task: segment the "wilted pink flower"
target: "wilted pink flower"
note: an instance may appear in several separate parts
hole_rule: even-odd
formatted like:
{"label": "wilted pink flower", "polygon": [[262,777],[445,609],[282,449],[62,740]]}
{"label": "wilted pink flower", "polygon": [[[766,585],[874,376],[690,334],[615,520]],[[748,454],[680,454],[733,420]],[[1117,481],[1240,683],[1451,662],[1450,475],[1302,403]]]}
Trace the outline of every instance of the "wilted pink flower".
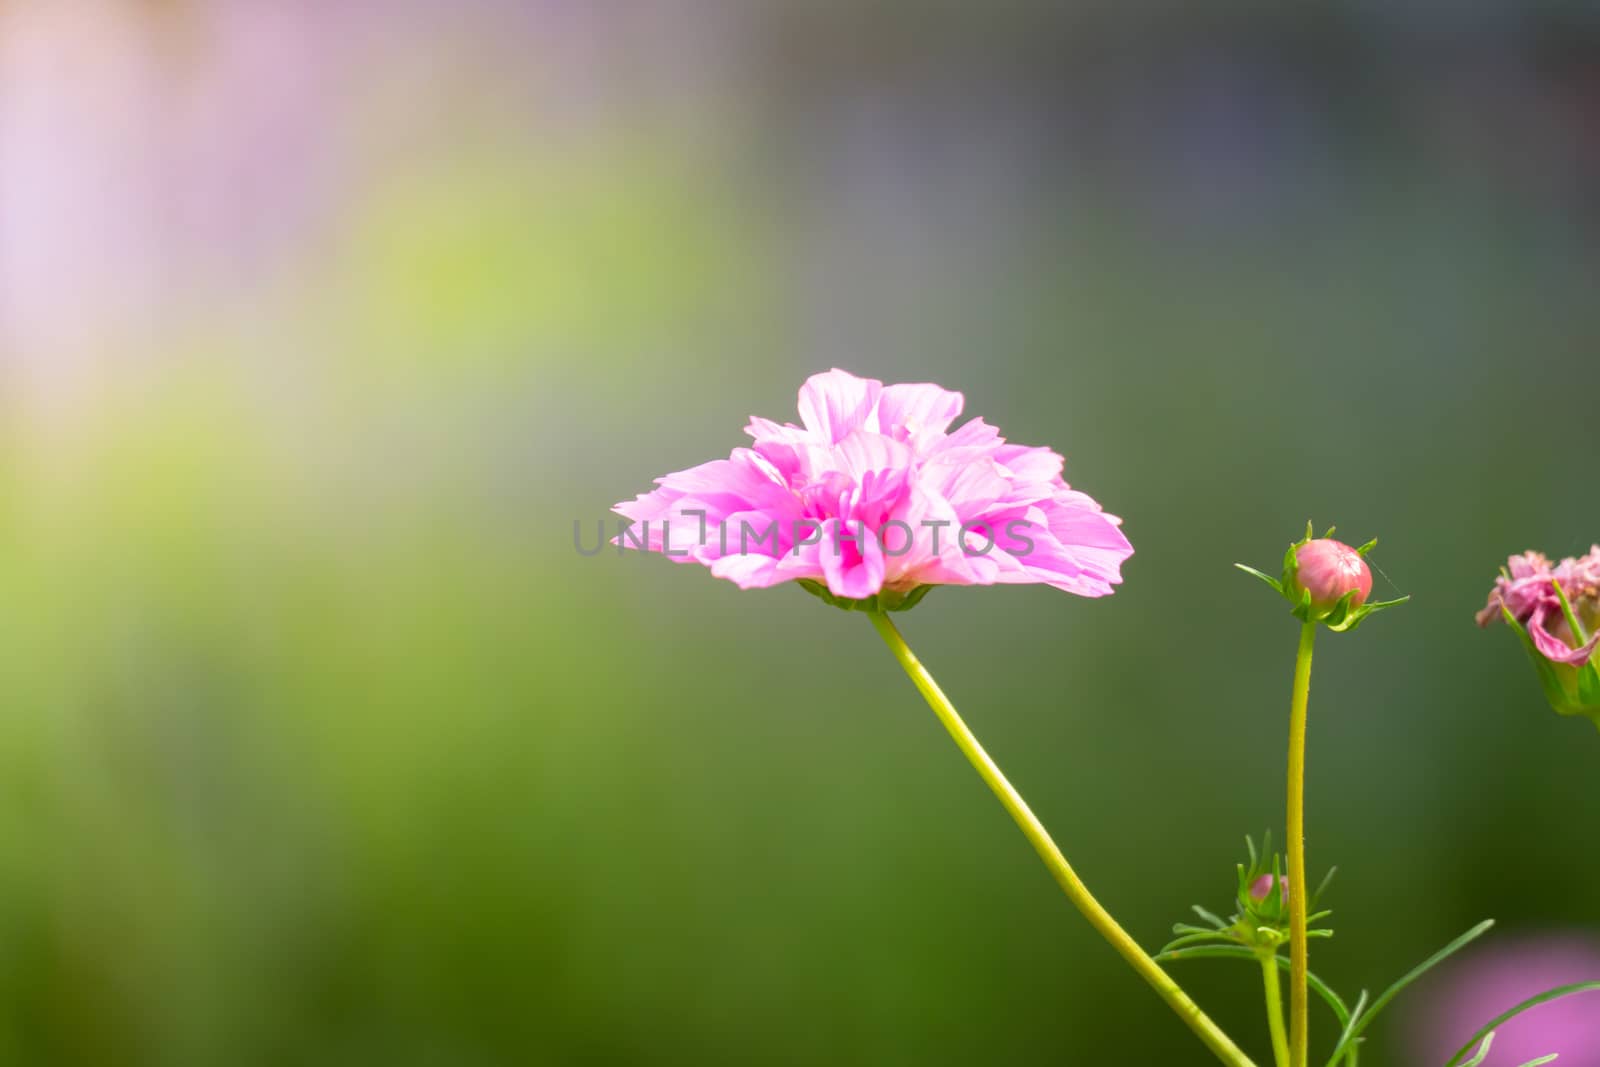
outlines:
{"label": "wilted pink flower", "polygon": [[616,542],[666,554],[679,562],[697,562],[746,589],[800,579],[821,581],[834,596],[856,599],[938,584],[1044,583],[1082,596],[1107,596],[1120,581],[1120,564],[1133,553],[1114,516],[1062,480],[1063,457],[1047,448],[1010,444],[979,418],[950,431],[965,402],[961,394],[930,384],[888,385],[835,369],[809,378],[799,392],[800,427],[753,417],[745,430],[755,442],[720,459],[656,479],[659,488],[612,509],[635,523]]}
{"label": "wilted pink flower", "polygon": [[[1411,1025],[1414,1050],[1409,1062],[1442,1064],[1484,1024],[1530,997],[1559,986],[1600,979],[1600,945],[1591,939],[1546,936],[1503,945],[1472,949],[1442,968],[1439,976],[1420,988],[1425,991]],[[1600,992],[1589,992],[1542,1004],[1498,1027],[1484,1067],[1512,1067],[1551,1054],[1559,1054],[1556,1067],[1600,1067]]]}
{"label": "wilted pink flower", "polygon": [[[1479,626],[1486,626],[1502,616],[1502,606],[1524,627],[1538,652],[1552,662],[1574,666],[1586,663],[1600,641],[1600,560],[1600,545],[1595,545],[1584,557],[1564,559],[1553,568],[1546,556],[1532,551],[1508,559],[1505,570],[1489,594],[1487,606],[1476,615]],[[1581,624],[1596,632],[1582,642],[1567,622],[1555,585],[1559,583]]]}
{"label": "wilted pink flower", "polygon": [[1333,607],[1347,594],[1353,594],[1350,607],[1355,608],[1364,604],[1371,592],[1372,576],[1369,568],[1357,550],[1339,541],[1323,538],[1308,541],[1296,550],[1297,569],[1294,576],[1299,588],[1310,592],[1312,607],[1322,613]]}

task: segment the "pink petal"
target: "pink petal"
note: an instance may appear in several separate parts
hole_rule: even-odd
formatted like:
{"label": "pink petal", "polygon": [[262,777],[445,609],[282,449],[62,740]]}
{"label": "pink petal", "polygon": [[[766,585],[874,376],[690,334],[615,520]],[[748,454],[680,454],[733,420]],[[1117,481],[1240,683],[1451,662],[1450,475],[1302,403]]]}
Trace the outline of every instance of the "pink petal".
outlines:
{"label": "pink petal", "polygon": [[732,581],[742,589],[763,588],[795,579],[796,575],[782,571],[779,558],[756,555],[734,555],[721,556],[709,565],[713,576]]}
{"label": "pink petal", "polygon": [[1565,642],[1551,634],[1544,628],[1544,621],[1548,608],[1540,606],[1528,620],[1528,632],[1538,652],[1550,661],[1575,666],[1581,666],[1586,663],[1596,648],[1600,646],[1600,630],[1582,646],[1575,649],[1568,646]]}
{"label": "pink petal", "polygon": [[860,378],[839,369],[811,376],[800,390],[798,405],[800,417],[806,428],[821,437],[828,443],[836,443],[863,424],[872,412],[882,388],[881,381]]}
{"label": "pink petal", "polygon": [[[886,558],[886,580],[898,586],[917,584],[943,584],[984,585],[994,583],[997,570],[996,564],[986,557],[964,555],[957,543],[957,535],[962,520],[950,503],[937,493],[919,485],[913,487],[891,517],[906,524],[913,532],[913,544],[909,550]],[[892,548],[899,550],[903,538],[903,531],[886,532]],[[923,523],[944,523],[941,527]]]}
{"label": "pink petal", "polygon": [[831,468],[844,472],[858,483],[867,472],[893,470],[908,471],[912,464],[912,453],[909,446],[886,435],[858,428],[838,442],[831,453],[829,461]]}
{"label": "pink petal", "polygon": [[930,431],[943,434],[965,406],[962,393],[946,390],[934,384],[891,384],[883,390],[877,402],[876,425],[879,431],[903,440]]}
{"label": "pink petal", "polygon": [[955,431],[918,451],[927,458],[937,457],[953,460],[963,457],[970,458],[991,454],[1005,443],[996,428],[987,424],[980,418],[975,418],[965,423]]}
{"label": "pink petal", "polygon": [[1009,494],[1013,487],[1002,467],[986,455],[969,460],[941,457],[924,465],[922,472],[922,483],[948,501],[964,521],[982,519],[986,511]]}
{"label": "pink petal", "polygon": [[1061,476],[1064,462],[1061,455],[1048,448],[1005,444],[995,450],[994,459],[1009,470],[1015,478],[1028,481],[1053,482]]}
{"label": "pink petal", "polygon": [[[838,519],[828,521],[820,548],[820,560],[827,585],[834,595],[859,599],[874,595],[882,588],[885,572],[885,560],[876,537],[871,529],[860,531],[853,524],[847,532]],[[860,532],[859,540],[854,544],[844,538]]]}

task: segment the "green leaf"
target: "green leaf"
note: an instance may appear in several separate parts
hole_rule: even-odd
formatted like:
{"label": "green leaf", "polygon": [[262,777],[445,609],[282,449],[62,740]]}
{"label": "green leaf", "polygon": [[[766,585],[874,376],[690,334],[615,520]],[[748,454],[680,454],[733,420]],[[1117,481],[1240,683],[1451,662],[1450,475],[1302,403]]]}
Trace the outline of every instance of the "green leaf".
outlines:
{"label": "green leaf", "polygon": [[1228,928],[1229,924],[1225,922],[1216,915],[1199,905],[1193,905],[1192,907],[1195,913],[1201,918],[1210,923],[1219,930],[1224,930]]}
{"label": "green leaf", "polygon": [[[1553,988],[1530,998],[1501,1014],[1486,1024],[1466,1042],[1464,1046],[1454,1054],[1444,1067],[1456,1067],[1463,1057],[1481,1040],[1486,1040],[1495,1030],[1514,1017],[1534,1007],[1565,997],[1593,991],[1600,991],[1600,981],[1591,981]],[[1550,1062],[1545,1060],[1537,1062]]]}
{"label": "green leaf", "polygon": [[1353,1016],[1351,1026],[1347,1027],[1329,1060],[1329,1067],[1335,1065],[1349,1042],[1361,1035],[1387,1004],[1405,988],[1432,968],[1489,930],[1495,923],[1490,918],[1475,926],[1452,941],[1395,982],[1374,1001],[1370,1010],[1365,1015]]}
{"label": "green leaf", "polygon": [[[1153,959],[1158,963],[1191,959],[1214,958],[1232,958],[1259,961],[1257,951],[1241,946],[1215,946],[1158,953]],[[1348,1024],[1350,1012],[1344,1001],[1325,983],[1315,975],[1307,973],[1308,987],[1315,991],[1328,1005],[1342,1026]],[[1281,970],[1289,972],[1291,968],[1290,960],[1279,955],[1274,957]]]}

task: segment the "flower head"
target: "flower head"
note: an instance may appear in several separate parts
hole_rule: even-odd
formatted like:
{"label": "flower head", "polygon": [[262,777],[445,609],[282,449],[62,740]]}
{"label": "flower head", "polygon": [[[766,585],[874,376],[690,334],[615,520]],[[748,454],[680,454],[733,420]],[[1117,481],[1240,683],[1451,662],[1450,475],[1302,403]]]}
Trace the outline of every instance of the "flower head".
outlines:
{"label": "flower head", "polygon": [[1290,601],[1294,615],[1306,623],[1323,623],[1336,632],[1354,629],[1369,615],[1408,601],[1408,596],[1385,602],[1369,602],[1372,586],[1372,575],[1364,556],[1376,545],[1376,539],[1356,548],[1332,539],[1332,527],[1320,538],[1314,537],[1312,525],[1308,522],[1304,538],[1290,545],[1285,555],[1281,578],[1275,578],[1245,564],[1235,564],[1238,568],[1259,578]]}
{"label": "flower head", "polygon": [[1582,631],[1594,628],[1595,616],[1600,613],[1600,545],[1594,545],[1585,557],[1564,559],[1553,567],[1546,556],[1533,551],[1510,557],[1485,606],[1476,616],[1479,625],[1485,627],[1508,614],[1513,621],[1525,626],[1538,652],[1551,662],[1579,666],[1587,662],[1600,642],[1600,631],[1584,640]]}
{"label": "flower head", "polygon": [[1524,641],[1553,708],[1563,714],[1588,714],[1600,725],[1600,631],[1600,544],[1581,557],[1564,559],[1554,566],[1545,555],[1533,551],[1510,557],[1489,594],[1487,604],[1475,617],[1483,628],[1502,618]]}
{"label": "flower head", "polygon": [[1121,580],[1120,566],[1133,552],[1115,517],[1062,480],[1063,457],[1047,448],[1010,444],[980,418],[950,430],[965,404],[962,395],[931,384],[884,384],[836,369],[809,378],[799,393],[800,426],[753,417],[746,429],[754,444],[713,461],[657,479],[658,488],[612,509],[635,523],[616,542],[707,566],[714,575],[751,589],[794,580],[839,606],[886,610],[908,607],[932,586],[946,584],[1042,583],[1083,596],[1107,596]]}

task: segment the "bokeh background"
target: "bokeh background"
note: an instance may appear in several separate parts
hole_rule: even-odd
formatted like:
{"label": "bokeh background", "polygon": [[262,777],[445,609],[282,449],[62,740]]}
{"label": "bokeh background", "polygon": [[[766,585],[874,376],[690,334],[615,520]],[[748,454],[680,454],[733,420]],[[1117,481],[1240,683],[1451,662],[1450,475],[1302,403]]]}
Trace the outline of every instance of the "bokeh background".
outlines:
{"label": "bokeh background", "polygon": [[[1600,17],[1574,4],[1060,5],[0,0],[0,1059],[30,1066],[1206,1063],[1198,1045],[1071,910],[865,624],[790,588],[751,593],[655,558],[578,555],[572,537],[664,473],[727,453],[749,413],[790,420],[799,382],[825,367],[950,386],[1013,439],[1063,450],[1069,479],[1123,516],[1137,550],[1118,595],[1093,603],[1041,588],[936,590],[903,629],[1103,899],[1152,948],[1195,902],[1226,910],[1246,831],[1281,830],[1281,769],[1295,624],[1233,561],[1272,566],[1308,518],[1381,543],[1379,590],[1414,602],[1319,648],[1312,715],[1310,863],[1337,864],[1335,940],[1317,944],[1313,968],[1346,992],[1380,987],[1479,918],[1580,953],[1600,935],[1600,735],[1549,711],[1513,637],[1471,623],[1500,561],[1525,547],[1571,555],[1599,538]],[[1258,972],[1229,962],[1192,962],[1176,973],[1260,1057]],[[1366,1063],[1423,1064],[1447,975],[1375,1026]],[[1586,1047],[1563,1048],[1567,1067],[1600,1064],[1600,1021]]]}

